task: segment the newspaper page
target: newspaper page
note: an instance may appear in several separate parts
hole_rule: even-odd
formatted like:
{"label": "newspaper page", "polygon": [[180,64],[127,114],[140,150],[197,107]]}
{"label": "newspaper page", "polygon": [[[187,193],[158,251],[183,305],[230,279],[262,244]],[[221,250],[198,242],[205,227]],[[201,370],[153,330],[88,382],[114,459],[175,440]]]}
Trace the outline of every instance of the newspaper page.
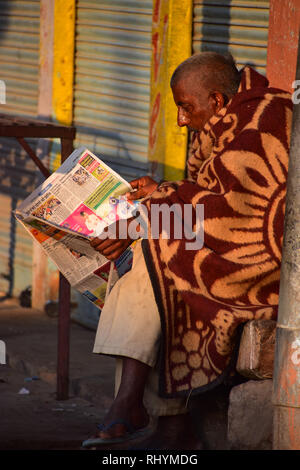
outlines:
{"label": "newspaper page", "polygon": [[122,218],[127,218],[131,216],[138,203],[129,201],[124,197],[124,193],[132,189],[128,183],[91,152],[85,148],[81,147],[73,152],[57,171],[45,181],[17,207],[14,215],[30,234],[41,246],[74,288],[75,288],[101,309],[106,295],[120,276],[121,270],[125,272],[130,268],[130,260],[132,256],[132,248],[126,249],[126,256],[122,256],[113,264],[90,246],[90,239],[101,234],[105,227]]}

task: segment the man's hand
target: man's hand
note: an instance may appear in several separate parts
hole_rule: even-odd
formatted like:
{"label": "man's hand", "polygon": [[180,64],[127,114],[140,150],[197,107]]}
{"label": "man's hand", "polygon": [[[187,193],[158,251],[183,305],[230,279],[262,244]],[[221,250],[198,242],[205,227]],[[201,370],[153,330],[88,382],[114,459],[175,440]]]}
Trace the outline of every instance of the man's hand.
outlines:
{"label": "man's hand", "polygon": [[115,240],[110,239],[102,240],[98,238],[93,238],[90,243],[93,248],[98,251],[104,256],[111,261],[115,261],[128,247],[132,242],[134,240],[128,239],[124,240],[119,240],[115,239]]}
{"label": "man's hand", "polygon": [[[121,219],[111,226],[106,228],[101,236],[95,238],[90,241],[91,246],[97,251],[111,261],[115,261],[128,247],[134,240],[129,237],[128,232],[129,223],[130,224],[134,218],[128,219]],[[113,233],[114,238],[108,238]],[[119,238],[121,233],[122,237],[123,238]]]}
{"label": "man's hand", "polygon": [[158,187],[158,183],[154,181],[151,177],[147,176],[142,177],[134,180],[130,182],[130,183],[132,187],[135,191],[127,193],[126,194],[128,200],[135,200],[143,198],[151,194]]}

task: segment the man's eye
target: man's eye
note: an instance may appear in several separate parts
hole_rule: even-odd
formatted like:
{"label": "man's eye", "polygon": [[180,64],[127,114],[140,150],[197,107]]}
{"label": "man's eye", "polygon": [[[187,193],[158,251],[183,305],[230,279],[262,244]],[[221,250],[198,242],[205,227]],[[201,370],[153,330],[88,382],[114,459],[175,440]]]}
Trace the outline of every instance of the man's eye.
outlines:
{"label": "man's eye", "polygon": [[187,113],[190,113],[191,111],[191,106],[186,106],[184,108],[183,106],[183,110]]}

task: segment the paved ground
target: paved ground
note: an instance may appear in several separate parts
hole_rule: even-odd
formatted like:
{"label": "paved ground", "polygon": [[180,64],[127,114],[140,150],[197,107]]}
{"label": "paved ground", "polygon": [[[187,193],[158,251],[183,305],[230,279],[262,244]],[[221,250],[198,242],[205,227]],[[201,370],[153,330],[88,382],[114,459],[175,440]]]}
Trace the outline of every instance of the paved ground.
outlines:
{"label": "paved ground", "polygon": [[[0,392],[1,396],[0,450],[29,449],[79,449],[82,440],[88,437],[94,429],[95,423],[100,421],[104,410],[98,408],[90,402],[79,397],[71,396],[69,400],[61,402],[56,401],[54,387],[41,380],[29,382],[24,382],[25,376],[7,366],[1,366]],[[30,394],[19,394],[24,387]]]}
{"label": "paved ground", "polygon": [[[71,322],[70,379],[70,396],[68,400],[56,401],[56,364],[57,320],[49,317],[45,314],[36,310],[20,308],[17,301],[11,299],[0,303],[0,339],[6,343],[7,365],[0,364],[0,388],[1,402],[0,449],[79,449],[82,440],[94,433],[96,423],[101,421],[113,398],[113,384],[114,360],[108,357],[93,355],[92,350],[95,332]],[[21,394],[20,390],[25,388],[29,393]],[[29,380],[36,376],[40,380]]]}
{"label": "paved ground", "polygon": [[[0,450],[24,449],[29,450],[65,449],[74,450],[79,449],[82,441],[95,433],[96,424],[101,422],[113,399],[114,360],[106,356],[94,355],[92,351],[96,331],[89,330],[71,321],[70,350],[70,395],[68,400],[56,401],[57,319],[48,317],[45,313],[32,309],[20,308],[17,300],[12,299],[0,302],[0,339],[6,343],[7,365],[0,364]],[[190,400],[192,411],[198,430],[199,437],[207,449],[227,449],[226,433],[227,405],[223,395],[210,392],[209,397]],[[28,389],[29,393],[19,393],[22,388]],[[29,380],[36,376],[40,380]]]}

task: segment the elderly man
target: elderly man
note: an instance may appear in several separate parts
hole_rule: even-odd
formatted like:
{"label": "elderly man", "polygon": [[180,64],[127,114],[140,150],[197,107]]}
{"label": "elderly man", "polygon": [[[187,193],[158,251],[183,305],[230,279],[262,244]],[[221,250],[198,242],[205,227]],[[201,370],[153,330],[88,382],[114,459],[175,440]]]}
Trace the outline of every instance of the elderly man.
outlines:
{"label": "elderly man", "polygon": [[[143,198],[144,219],[148,217],[148,236],[136,243],[132,270],[119,280],[109,296],[101,315],[94,348],[94,353],[109,354],[118,358],[117,384],[115,400],[95,438],[84,442],[84,446],[111,444],[146,434],[150,416],[159,416],[158,431],[164,428],[180,429],[172,441],[161,442],[161,448],[198,448],[185,406],[190,395],[208,391],[220,383],[232,369],[239,325],[251,319],[275,319],[277,313],[281,252],[291,116],[291,103],[289,94],[277,89],[269,88],[267,79],[249,67],[238,71],[231,56],[224,56],[210,51],[191,56],[174,71],[171,82],[174,100],[178,110],[178,125],[187,127],[194,132],[193,147],[188,163],[188,179],[159,185],[147,176],[132,182],[135,191],[130,198]],[[182,226],[189,225],[190,233],[195,231],[197,207],[204,205],[204,245],[197,248],[187,248],[189,239],[185,231],[180,240],[171,229],[167,240],[160,224],[158,236],[151,238],[151,210],[158,204],[176,208],[172,221],[181,220]],[[129,236],[122,239],[94,239],[91,245],[111,260],[115,259],[133,242]],[[190,220],[183,220],[184,208],[188,205],[192,210]]]}

